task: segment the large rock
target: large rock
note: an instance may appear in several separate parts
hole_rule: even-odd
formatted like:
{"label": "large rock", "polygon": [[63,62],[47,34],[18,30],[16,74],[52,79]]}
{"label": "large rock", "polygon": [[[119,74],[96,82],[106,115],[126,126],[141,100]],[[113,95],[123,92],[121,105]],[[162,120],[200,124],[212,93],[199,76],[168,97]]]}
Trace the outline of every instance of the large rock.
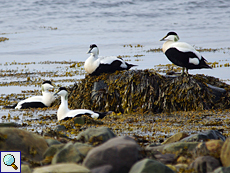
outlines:
{"label": "large rock", "polygon": [[[156,153],[161,152],[162,154],[165,145],[163,145],[159,145],[154,143],[152,144],[151,144],[145,147],[145,151],[152,153]],[[171,144],[166,144],[166,145],[170,145]]]}
{"label": "large rock", "polygon": [[129,172],[130,173],[174,173],[174,171],[170,169],[170,168],[159,162],[151,159],[144,159],[134,164]]}
{"label": "large rock", "polygon": [[214,157],[208,156],[201,156],[196,159],[189,165],[189,169],[194,170],[194,172],[201,173],[211,172],[213,171],[220,166],[220,164],[219,160],[215,159]]}
{"label": "large rock", "polygon": [[166,144],[180,141],[182,139],[188,136],[188,134],[184,132],[179,132],[170,137],[165,140],[162,144]]}
{"label": "large rock", "polygon": [[54,139],[46,139],[46,141],[48,145],[48,146],[60,144],[62,143]]}
{"label": "large rock", "polygon": [[211,140],[206,142],[205,143],[205,144],[210,156],[214,157],[218,159],[220,158],[220,155],[222,147],[224,143],[222,140]]}
{"label": "large rock", "polygon": [[110,173],[110,171],[114,168],[110,165],[102,165],[104,166],[97,167],[93,169],[91,169],[91,173]]}
{"label": "large rock", "polygon": [[222,147],[224,142],[221,140],[209,140],[211,141],[203,142],[199,143],[193,151],[192,154],[193,158],[196,158],[202,156],[211,156],[217,159],[220,159],[221,151]]}
{"label": "large rock", "polygon": [[153,156],[157,159],[156,160],[164,164],[173,164],[171,163],[175,162],[176,158],[175,154],[164,154],[158,153]]}
{"label": "large rock", "polygon": [[68,173],[90,173],[90,170],[80,165],[79,165],[72,163],[62,163],[58,164],[52,165],[40,167],[34,169],[33,173],[48,173],[46,172],[53,173],[65,173],[63,172]]}
{"label": "large rock", "polygon": [[[177,171],[178,169],[178,172],[180,170],[187,170],[188,166],[188,164],[183,163],[179,163],[175,165],[174,165]],[[180,171],[180,173],[181,172],[183,171]]]}
{"label": "large rock", "polygon": [[0,150],[3,151],[21,151],[22,156],[24,156],[35,161],[39,161],[43,159],[43,154],[44,152],[48,147],[46,140],[40,136],[28,131],[20,129],[14,128],[0,128]]}
{"label": "large rock", "polygon": [[22,164],[21,167],[21,172],[24,173],[31,173],[33,171],[31,171],[29,166],[24,164]]}
{"label": "large rock", "polygon": [[229,167],[230,165],[230,137],[228,137],[226,141],[224,143],[221,150],[220,158],[222,163],[224,167]]}
{"label": "large rock", "polygon": [[88,142],[92,144],[98,144],[103,143],[112,138],[116,136],[108,127],[99,127],[97,128],[90,128],[80,133],[77,137],[77,139],[83,142]]}
{"label": "large rock", "polygon": [[201,133],[191,135],[181,140],[181,141],[186,142],[192,142],[207,141],[211,139],[217,139],[217,140],[219,139],[223,141],[225,141],[225,136],[222,135],[219,131],[215,130],[208,130],[210,131],[200,132]]}
{"label": "large rock", "polygon": [[0,123],[0,127],[20,127],[23,126],[19,124],[14,122],[9,122],[7,123]]}
{"label": "large rock", "polygon": [[86,156],[88,152],[92,147],[92,146],[85,144],[77,143],[73,144],[72,142],[68,142],[64,147],[60,147],[59,150],[57,150],[52,160],[52,164],[63,163],[63,162],[67,163],[70,162],[79,163],[83,161],[83,160]]}
{"label": "large rock", "polygon": [[178,155],[178,154],[182,153],[186,154],[187,153],[191,153],[194,149],[199,143],[197,142],[179,142],[181,141],[178,142],[167,144],[163,147],[163,153],[169,153]]}
{"label": "large rock", "polygon": [[52,157],[66,145],[62,143],[60,144],[52,145],[44,152],[43,157],[46,158],[54,158]]}
{"label": "large rock", "polygon": [[205,144],[205,142],[202,142],[200,143],[196,146],[192,152],[192,155],[194,159],[201,156],[208,156],[209,154],[210,153]]}
{"label": "large rock", "polygon": [[94,168],[106,165],[110,165],[114,168],[109,172],[112,173],[127,173],[131,167],[135,162],[137,162],[140,157],[140,152],[139,154],[140,149],[139,145],[132,139],[130,137],[124,136],[122,137],[116,137],[112,139],[111,139],[103,144],[96,147],[89,151],[84,161],[83,160],[83,165],[89,168],[90,169],[94,169]]}
{"label": "large rock", "polygon": [[212,172],[215,173],[230,173],[230,167],[220,167],[216,169]]}

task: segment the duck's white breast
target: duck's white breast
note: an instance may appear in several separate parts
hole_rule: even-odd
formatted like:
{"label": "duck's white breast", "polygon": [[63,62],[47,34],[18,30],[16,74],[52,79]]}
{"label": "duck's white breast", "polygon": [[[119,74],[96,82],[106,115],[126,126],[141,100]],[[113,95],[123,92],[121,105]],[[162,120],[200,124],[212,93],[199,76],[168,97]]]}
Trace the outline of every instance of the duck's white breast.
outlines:
{"label": "duck's white breast", "polygon": [[94,58],[95,57],[90,56],[85,62],[84,67],[86,72],[91,74],[92,73],[94,72],[99,65],[99,60]]}

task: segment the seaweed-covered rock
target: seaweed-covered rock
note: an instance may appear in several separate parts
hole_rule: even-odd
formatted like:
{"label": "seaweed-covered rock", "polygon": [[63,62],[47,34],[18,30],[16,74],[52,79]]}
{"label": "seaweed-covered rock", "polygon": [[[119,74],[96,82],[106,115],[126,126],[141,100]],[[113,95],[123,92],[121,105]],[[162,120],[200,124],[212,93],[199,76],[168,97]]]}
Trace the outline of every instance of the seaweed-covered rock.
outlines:
{"label": "seaweed-covered rock", "polygon": [[192,77],[185,77],[181,76],[179,77],[174,78],[170,81],[165,83],[166,84],[161,85],[162,91],[159,98],[158,103],[159,104],[161,104],[162,109],[168,111],[176,111],[180,110],[184,111],[193,110],[198,110],[211,109],[214,105],[213,100],[213,96],[210,90],[205,84],[198,81]]}
{"label": "seaweed-covered rock", "polygon": [[104,74],[94,78],[87,76],[78,83],[77,83],[70,89],[69,100],[69,105],[71,109],[84,108],[103,112],[108,111],[123,112],[127,113],[139,111],[140,112],[185,111],[194,110],[217,109],[222,108],[222,109],[230,107],[230,95],[228,91],[230,86],[213,77],[201,75],[196,75],[173,77],[166,77],[150,70],[131,70],[122,72],[110,74]]}
{"label": "seaweed-covered rock", "polygon": [[105,142],[110,139],[116,136],[108,127],[99,127],[97,128],[90,128],[80,133],[77,137],[77,139],[83,142],[88,142],[94,144],[99,144]]}
{"label": "seaweed-covered rock", "polygon": [[33,160],[34,161],[40,161],[43,159],[43,155],[44,151],[48,148],[47,141],[46,143],[45,139],[40,136],[33,133],[29,132],[25,130],[14,128],[0,128],[0,150],[3,151],[21,151],[22,156]]}
{"label": "seaweed-covered rock", "polygon": [[123,137],[117,137],[113,138],[106,142],[90,150],[83,162],[83,165],[89,168],[90,169],[92,169],[106,165],[111,165],[113,169],[109,172],[111,173],[124,172],[128,172],[132,165],[141,157],[140,154],[140,148],[136,142],[132,139],[129,137],[125,136]]}
{"label": "seaweed-covered rock", "polygon": [[174,173],[174,171],[170,169],[170,168],[159,162],[151,159],[144,159],[134,164],[129,172],[130,173],[153,173],[151,172],[158,173]]}

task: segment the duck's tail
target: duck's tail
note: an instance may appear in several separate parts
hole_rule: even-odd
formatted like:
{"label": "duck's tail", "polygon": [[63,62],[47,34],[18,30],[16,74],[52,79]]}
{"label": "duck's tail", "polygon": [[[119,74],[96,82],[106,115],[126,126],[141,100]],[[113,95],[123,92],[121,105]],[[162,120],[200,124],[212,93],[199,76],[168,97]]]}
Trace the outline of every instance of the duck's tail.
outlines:
{"label": "duck's tail", "polygon": [[206,63],[207,61],[205,58],[201,57],[200,66],[202,68],[208,68],[212,69],[213,68]]}
{"label": "duck's tail", "polygon": [[15,108],[17,105],[17,103],[11,106],[5,106],[2,108],[7,109],[15,109]]}
{"label": "duck's tail", "polygon": [[97,112],[99,115],[98,119],[102,119],[103,118],[107,115],[111,114],[113,111],[109,111],[107,112],[102,112],[104,113]]}
{"label": "duck's tail", "polygon": [[127,68],[128,70],[133,67],[135,66],[139,66],[138,65],[128,64],[127,62]]}

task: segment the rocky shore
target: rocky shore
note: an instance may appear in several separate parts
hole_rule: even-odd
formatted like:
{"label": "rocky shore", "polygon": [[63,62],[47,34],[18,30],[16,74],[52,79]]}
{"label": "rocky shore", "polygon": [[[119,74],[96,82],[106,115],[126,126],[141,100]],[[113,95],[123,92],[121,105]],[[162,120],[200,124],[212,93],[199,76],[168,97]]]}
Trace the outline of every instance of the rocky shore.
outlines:
{"label": "rocky shore", "polygon": [[57,172],[94,173],[145,173],[149,172],[160,173],[196,172],[201,173],[209,172],[216,173],[228,173],[230,170],[230,137],[226,138],[218,130],[209,130],[190,135],[185,132],[179,132],[166,139],[161,143],[152,143],[146,146],[140,145],[140,140],[127,136],[117,136],[112,130],[104,126],[94,128],[89,128],[79,133],[74,141],[63,137],[52,138],[47,136],[43,136],[14,127],[0,127],[1,138],[0,142],[1,150],[8,151],[21,151],[22,155],[22,164],[21,166],[22,172],[29,173]]}
{"label": "rocky shore", "polygon": [[[22,172],[34,173],[49,172],[73,172],[80,173],[84,172],[99,173],[146,173],[150,172],[159,173],[207,173],[225,173],[230,172],[230,145],[229,130],[230,86],[213,77],[201,75],[180,76],[176,74],[163,76],[150,70],[129,71],[111,75],[102,75],[96,78],[91,78],[87,76],[69,89],[69,101],[70,109],[84,108],[99,111],[114,111],[102,120],[97,120],[84,116],[58,122],[55,114],[46,115],[42,114],[31,120],[24,120],[22,124],[10,122],[6,123],[0,123],[0,150],[5,151],[21,151]],[[44,110],[56,110],[61,102],[57,99],[52,107]],[[33,113],[25,113],[24,118],[33,117]],[[36,124],[43,128],[41,132],[36,131]],[[10,116],[4,118],[11,121]]]}

